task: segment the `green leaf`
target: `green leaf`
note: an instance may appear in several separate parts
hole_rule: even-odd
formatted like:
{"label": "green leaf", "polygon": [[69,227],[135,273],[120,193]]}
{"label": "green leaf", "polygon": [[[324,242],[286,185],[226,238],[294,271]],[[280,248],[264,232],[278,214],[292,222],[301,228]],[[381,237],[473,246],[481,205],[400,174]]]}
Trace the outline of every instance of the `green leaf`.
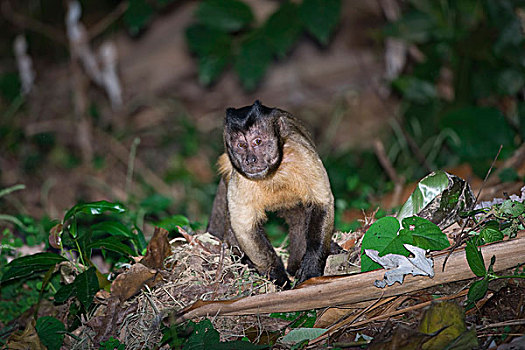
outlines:
{"label": "green leaf", "polygon": [[2,282],[19,278],[28,277],[47,270],[59,263],[67,260],[67,259],[57,254],[48,252],[43,252],[21,257],[13,260],[6,265],[6,271],[2,277]]}
{"label": "green leaf", "polygon": [[324,45],[328,44],[330,36],[338,24],[339,23],[341,8],[341,0],[304,0],[301,5],[299,11],[300,17],[304,25],[307,29],[320,43]]}
{"label": "green leaf", "polygon": [[248,26],[254,19],[254,17],[250,7],[241,1],[233,0],[205,0],[200,3],[196,12],[196,16],[199,22],[211,28],[217,28],[229,32],[236,32]]}
{"label": "green leaf", "polygon": [[310,340],[314,339],[318,337],[327,331],[327,329],[319,328],[297,328],[292,330],[287,334],[281,338],[281,342],[291,344],[299,343],[305,340]]}
{"label": "green leaf", "polygon": [[165,218],[155,224],[155,226],[158,226],[167,230],[168,231],[177,231],[177,226],[189,226],[190,222],[189,221],[185,216],[181,215],[173,215],[173,216]]}
{"label": "green leaf", "polygon": [[245,89],[250,91],[254,90],[263,77],[272,59],[271,51],[271,46],[261,31],[255,31],[251,33],[241,42],[239,52],[235,62],[235,69]]}
{"label": "green leaf", "polygon": [[132,256],[136,255],[130,247],[122,242],[122,238],[111,236],[113,237],[107,237],[102,239],[98,239],[95,241],[87,245],[87,249],[101,248],[105,248],[125,255]]}
{"label": "green leaf", "polygon": [[474,274],[479,277],[483,277],[487,275],[486,269],[483,258],[481,252],[477,247],[473,239],[469,239],[466,246],[465,250],[466,256],[469,266]]}
{"label": "green leaf", "polygon": [[500,208],[500,212],[513,218],[517,217],[523,214],[525,210],[525,205],[522,203],[515,201],[510,200],[506,200],[501,204]]}
{"label": "green leaf", "polygon": [[83,213],[94,216],[102,214],[105,212],[123,213],[127,210],[122,204],[105,201],[104,200],[95,202],[78,204],[73,207],[67,211],[64,217],[63,222],[64,222],[73,216],[79,213]]}
{"label": "green leaf", "polygon": [[501,145],[503,145],[503,152],[513,149],[513,133],[505,118],[501,112],[495,108],[479,107],[465,107],[467,108],[458,109],[443,116],[440,124],[442,129],[450,129],[456,133],[459,143],[449,142],[450,147],[464,160],[469,161],[483,159],[493,159]]}
{"label": "green leaf", "polygon": [[136,235],[127,227],[123,224],[117,221],[104,221],[91,226],[91,228],[93,233],[105,233],[114,236],[125,237],[135,239]]}
{"label": "green leaf", "polygon": [[449,182],[447,175],[444,171],[437,171],[430,174],[421,180],[412,194],[406,202],[402,206],[397,215],[398,220],[418,214],[420,210],[426,207],[429,203],[446,189],[448,188]]}
{"label": "green leaf", "polygon": [[[415,216],[401,220],[403,228],[399,233],[403,238],[404,243],[409,243],[424,249],[433,250],[441,250],[451,246],[446,236],[437,225],[425,219]],[[405,237],[411,237],[413,241],[407,241]]]}
{"label": "green leaf", "polygon": [[467,296],[467,303],[471,305],[472,305],[478,300],[482,298],[486,293],[488,289],[488,280],[489,279],[485,278],[484,279],[476,281],[473,282],[469,289]]}
{"label": "green leaf", "polygon": [[298,7],[296,4],[286,1],[281,5],[277,11],[270,16],[264,25],[264,33],[273,49],[273,50],[281,59],[285,56],[291,47],[296,41],[302,29],[302,24],[298,15]]}
{"label": "green leaf", "polygon": [[41,340],[42,344],[46,346],[48,350],[59,350],[62,345],[66,330],[64,324],[57,319],[51,316],[43,316],[38,319],[35,326],[38,336]]}
{"label": "green leaf", "polygon": [[390,253],[402,254],[408,257],[409,253],[404,247],[402,238],[398,234],[400,227],[400,223],[396,218],[390,217],[383,217],[375,222],[367,231],[363,239],[361,250],[361,271],[364,272],[380,268],[382,267],[370,259],[364,252],[365,249],[373,249],[378,251],[380,256]]}
{"label": "green leaf", "polygon": [[486,227],[480,231],[480,236],[483,240],[485,243],[489,243],[498,241],[502,240],[504,236],[502,232],[498,230],[491,227]]}
{"label": "green leaf", "polygon": [[153,14],[153,9],[151,5],[145,0],[130,0],[128,8],[124,15],[124,22],[127,26],[129,31],[132,35],[138,34],[140,30],[148,24]]}
{"label": "green leaf", "polygon": [[100,289],[96,273],[96,269],[94,267],[90,267],[89,269],[79,274],[71,284],[61,287],[54,296],[56,302],[61,303],[66,301],[70,297],[76,297],[84,307],[86,311],[93,302],[93,298],[99,289]]}
{"label": "green leaf", "polygon": [[401,76],[392,82],[393,88],[402,94],[404,98],[409,101],[421,104],[427,103],[432,100],[437,98],[437,93],[436,89],[432,83],[412,76]]}
{"label": "green leaf", "polygon": [[215,81],[220,75],[230,60],[232,53],[232,41],[230,36],[224,31],[200,25],[193,25],[188,28],[186,32],[186,39],[191,51],[196,53],[199,57],[199,79],[202,84],[208,85]]}
{"label": "green leaf", "polygon": [[243,350],[262,349],[269,348],[269,345],[259,345],[253,344],[247,341],[240,341],[220,342],[220,337],[218,332],[213,327],[210,320],[205,319],[198,323],[190,322],[188,327],[192,329],[192,333],[182,348],[185,349],[198,350],[202,349],[227,350],[234,349]]}

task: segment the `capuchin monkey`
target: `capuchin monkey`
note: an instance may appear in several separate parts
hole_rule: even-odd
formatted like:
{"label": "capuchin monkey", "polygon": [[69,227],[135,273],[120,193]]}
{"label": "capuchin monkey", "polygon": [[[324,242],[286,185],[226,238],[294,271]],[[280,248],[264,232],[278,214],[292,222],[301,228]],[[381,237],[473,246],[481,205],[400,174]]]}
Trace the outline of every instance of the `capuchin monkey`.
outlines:
{"label": "capuchin monkey", "polygon": [[227,108],[223,135],[226,152],[219,157],[218,166],[221,176],[207,231],[231,245],[238,247],[253,264],[260,274],[267,276],[281,286],[289,289],[290,283],[282,261],[277,255],[263,229],[263,225],[267,218],[265,212],[276,212],[284,218],[289,228],[289,257],[287,271],[300,283],[310,278],[322,275],[330,250],[334,221],[334,201],[328,177],[310,136],[299,121],[286,111],[267,107],[256,101],[253,105],[237,109]]}

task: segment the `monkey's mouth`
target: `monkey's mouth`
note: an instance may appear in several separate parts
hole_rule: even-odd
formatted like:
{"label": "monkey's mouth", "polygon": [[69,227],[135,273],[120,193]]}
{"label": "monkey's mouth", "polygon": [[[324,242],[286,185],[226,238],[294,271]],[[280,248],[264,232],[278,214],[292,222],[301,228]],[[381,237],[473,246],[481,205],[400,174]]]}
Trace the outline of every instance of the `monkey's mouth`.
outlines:
{"label": "monkey's mouth", "polygon": [[245,170],[245,174],[248,179],[254,180],[258,180],[262,179],[267,175],[269,167],[268,166],[264,166],[264,167],[257,168],[253,168],[249,170]]}

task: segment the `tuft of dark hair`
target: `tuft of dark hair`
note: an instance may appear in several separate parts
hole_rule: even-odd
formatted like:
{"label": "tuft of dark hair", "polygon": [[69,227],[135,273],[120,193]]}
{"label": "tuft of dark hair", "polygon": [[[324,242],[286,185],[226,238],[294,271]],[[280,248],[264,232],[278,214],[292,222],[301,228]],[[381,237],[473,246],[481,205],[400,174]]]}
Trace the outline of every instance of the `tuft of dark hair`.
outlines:
{"label": "tuft of dark hair", "polygon": [[251,106],[247,106],[236,109],[234,108],[229,108],[226,110],[225,125],[230,131],[246,131],[252,126],[259,120],[267,116],[269,116],[274,109],[266,106],[262,105],[258,99]]}

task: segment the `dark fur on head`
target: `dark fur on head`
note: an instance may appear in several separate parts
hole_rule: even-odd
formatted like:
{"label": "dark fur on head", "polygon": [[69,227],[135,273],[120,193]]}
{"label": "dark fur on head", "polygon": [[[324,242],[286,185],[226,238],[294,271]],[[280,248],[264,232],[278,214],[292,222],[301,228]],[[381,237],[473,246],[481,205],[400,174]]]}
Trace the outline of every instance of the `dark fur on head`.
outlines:
{"label": "dark fur on head", "polygon": [[226,111],[225,125],[228,130],[234,132],[245,131],[252,127],[256,122],[262,118],[270,116],[275,109],[262,105],[259,100],[256,100],[253,105],[249,106],[242,107],[237,109],[233,108],[228,108]]}

